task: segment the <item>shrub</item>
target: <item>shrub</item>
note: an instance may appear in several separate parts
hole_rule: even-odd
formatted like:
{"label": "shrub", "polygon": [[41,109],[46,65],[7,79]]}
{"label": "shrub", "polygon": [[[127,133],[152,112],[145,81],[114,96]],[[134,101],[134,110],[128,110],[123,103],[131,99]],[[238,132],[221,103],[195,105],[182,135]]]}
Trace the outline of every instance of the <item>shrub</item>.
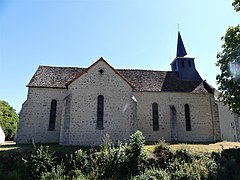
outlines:
{"label": "shrub", "polygon": [[177,150],[174,155],[174,158],[177,158],[186,162],[192,162],[194,158],[194,153],[191,151],[185,148],[180,148],[182,149]]}
{"label": "shrub", "polygon": [[143,147],[144,147],[144,138],[141,133],[142,132],[138,131],[132,135],[128,146],[125,144],[121,144],[121,143],[117,146],[112,145],[108,136],[107,135],[102,146],[99,152],[93,152],[89,154],[89,160],[88,158],[89,166],[88,177],[91,179],[127,179],[131,177],[131,175],[137,175],[144,171],[144,165],[146,158]]}
{"label": "shrub", "polygon": [[227,179],[238,180],[240,176],[240,149],[234,148],[236,149],[226,149],[221,152],[220,155],[218,155],[214,154],[215,160],[216,158],[219,164],[218,175],[219,180],[220,179]]}
{"label": "shrub", "polygon": [[64,162],[66,174],[68,174],[73,177],[75,174],[75,170],[80,170],[82,174],[83,172],[84,174],[88,172],[90,167],[89,164],[89,157],[86,152],[80,149],[71,154],[66,154],[64,160]]}
{"label": "shrub", "polygon": [[165,170],[159,169],[151,169],[147,170],[144,174],[133,177],[131,180],[170,180],[170,176],[169,175]]}
{"label": "shrub", "polygon": [[[179,157],[180,153],[176,156],[175,157],[172,162],[169,162],[168,167],[168,171],[171,175],[172,180],[173,179],[216,179],[217,171],[217,165],[215,161],[208,155],[210,154],[203,153],[205,154],[198,153],[200,154],[194,154],[189,151],[186,153],[188,151],[178,151],[181,152],[185,152],[182,154],[187,156]],[[189,157],[191,157],[190,161]],[[188,155],[191,154],[190,156]]]}
{"label": "shrub", "polygon": [[146,155],[144,152],[144,147],[145,139],[141,131],[140,132],[139,130],[130,136],[130,142],[128,148],[127,147],[126,152],[128,159],[128,167],[131,175],[138,175],[144,172],[146,161]]}
{"label": "shrub", "polygon": [[49,172],[50,172],[55,163],[56,156],[55,158],[54,153],[49,150],[49,146],[42,146],[42,145],[38,148],[37,149],[34,143],[34,151],[31,155],[29,160],[27,162],[27,166],[31,176],[36,179],[38,179],[40,178],[42,173]]}
{"label": "shrub", "polygon": [[196,169],[196,168],[195,164],[188,163],[182,160],[176,158],[174,161],[169,164],[168,169],[171,174],[171,179],[178,180],[187,180],[185,179],[191,180],[195,180],[200,179],[200,176]]}
{"label": "shrub", "polygon": [[102,146],[99,152],[95,152],[90,154],[89,157],[90,169],[89,173],[90,179],[117,179],[122,178],[123,173],[126,177],[125,172],[127,169],[126,165],[127,163],[127,157],[125,152],[126,146],[126,145],[121,144],[116,147],[106,142],[102,145]]}
{"label": "shrub", "polygon": [[52,167],[51,172],[45,172],[41,173],[40,178],[42,180],[62,180],[66,179],[64,177],[64,165],[62,163],[59,165],[54,166],[56,167]]}
{"label": "shrub", "polygon": [[153,152],[148,158],[149,165],[154,167],[161,168],[165,169],[167,167],[167,163],[173,156],[173,154],[171,150],[170,149],[169,144],[167,144],[164,140],[160,140],[162,141],[159,141],[155,148]]}
{"label": "shrub", "polygon": [[80,180],[88,180],[88,178],[82,174],[83,173],[79,170],[73,170],[74,175],[72,178],[70,177],[64,179]]}

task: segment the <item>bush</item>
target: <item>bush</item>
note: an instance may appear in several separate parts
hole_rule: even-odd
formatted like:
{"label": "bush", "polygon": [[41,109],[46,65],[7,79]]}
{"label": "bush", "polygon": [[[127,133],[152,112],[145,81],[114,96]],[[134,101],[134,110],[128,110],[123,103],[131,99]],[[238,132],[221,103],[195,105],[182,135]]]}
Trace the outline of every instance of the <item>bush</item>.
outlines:
{"label": "bush", "polygon": [[178,180],[195,180],[200,179],[200,175],[197,170],[195,164],[188,163],[182,160],[176,158],[174,161],[169,164],[168,169],[171,174],[171,179]]}
{"label": "bush", "polygon": [[128,159],[128,167],[131,175],[138,175],[144,172],[146,161],[146,155],[144,152],[144,147],[145,139],[141,131],[140,132],[139,130],[130,136],[130,142],[128,148],[127,147],[126,152]]}
{"label": "bush", "polygon": [[90,169],[88,174],[90,179],[117,179],[122,178],[123,173],[125,177],[129,175],[126,174],[128,169],[126,165],[127,165],[127,158],[125,150],[126,149],[126,145],[120,144],[116,147],[107,142],[105,142],[102,146],[99,152],[96,152],[90,153],[89,158]]}
{"label": "bush", "polygon": [[240,176],[240,149],[234,148],[236,149],[226,149],[222,151],[219,155],[216,155],[216,153],[213,153],[215,158],[219,164],[218,173],[218,178],[221,179],[227,179],[238,180]]}
{"label": "bush", "polygon": [[161,169],[157,170],[159,169],[149,169],[151,170],[147,170],[144,174],[133,177],[131,180],[170,180],[170,178],[169,174],[165,171]]}
{"label": "bush", "polygon": [[54,152],[52,152],[49,150],[49,146],[42,146],[42,145],[38,148],[37,149],[34,143],[34,151],[31,155],[29,160],[27,162],[27,167],[32,178],[38,179],[40,178],[42,173],[49,172],[53,169],[52,168],[55,164],[56,157],[54,156]]}
{"label": "bush", "polygon": [[144,171],[144,165],[146,158],[143,147],[145,142],[141,132],[138,131],[132,135],[128,146],[125,144],[121,144],[121,143],[117,146],[112,145],[108,136],[107,135],[102,146],[99,152],[92,152],[89,154],[88,163],[89,161],[88,177],[91,179],[128,179],[133,175],[137,175]]}
{"label": "bush", "polygon": [[65,170],[64,169],[64,165],[62,163],[59,165],[54,166],[56,167],[52,167],[51,172],[45,172],[41,173],[40,178],[42,180],[64,180],[65,178],[64,174]]}
{"label": "bush", "polygon": [[191,164],[192,160],[193,162],[194,156],[193,152],[185,148],[182,148],[178,150],[175,152],[174,158],[177,158],[181,160],[186,162],[190,162]]}
{"label": "bush", "polygon": [[170,149],[169,144],[167,144],[164,140],[160,140],[162,141],[159,141],[155,148],[153,152],[148,158],[149,165],[154,167],[161,168],[165,169],[167,166],[167,162],[173,157],[173,153]]}
{"label": "bush", "polygon": [[69,174],[72,178],[75,174],[75,170],[78,170],[85,174],[89,171],[90,167],[89,161],[89,157],[86,152],[80,149],[71,154],[66,154],[64,160],[64,162],[66,174]]}
{"label": "bush", "polygon": [[[168,167],[168,171],[171,175],[172,180],[173,179],[216,179],[217,171],[217,165],[215,161],[207,154],[206,153],[202,154],[201,153],[197,154],[195,154],[190,151],[179,151],[179,152],[175,157],[172,162],[169,162]],[[183,155],[183,157],[180,157],[181,152]]]}

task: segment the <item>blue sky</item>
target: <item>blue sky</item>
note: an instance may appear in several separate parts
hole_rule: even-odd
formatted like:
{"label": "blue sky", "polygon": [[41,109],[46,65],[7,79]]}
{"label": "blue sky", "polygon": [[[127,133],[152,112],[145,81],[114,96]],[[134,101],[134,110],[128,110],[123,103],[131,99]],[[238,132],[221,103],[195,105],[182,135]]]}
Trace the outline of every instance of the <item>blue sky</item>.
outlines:
{"label": "blue sky", "polygon": [[162,0],[0,0],[0,75],[1,79],[0,92],[0,99],[9,102],[19,113],[22,103],[27,99],[27,90],[26,86],[39,65],[66,66],[88,67],[102,56],[115,68],[147,69],[162,70],[170,70],[170,64],[176,55],[177,33],[178,29],[176,24],[179,24],[181,33],[188,55],[195,57],[195,61],[196,67],[202,78],[208,80],[206,81],[216,88],[215,76],[220,72],[215,65],[217,52],[221,51],[221,37],[225,34],[227,27],[239,24],[240,14],[235,12],[229,0],[203,0],[199,1],[187,0],[170,0],[166,1]]}

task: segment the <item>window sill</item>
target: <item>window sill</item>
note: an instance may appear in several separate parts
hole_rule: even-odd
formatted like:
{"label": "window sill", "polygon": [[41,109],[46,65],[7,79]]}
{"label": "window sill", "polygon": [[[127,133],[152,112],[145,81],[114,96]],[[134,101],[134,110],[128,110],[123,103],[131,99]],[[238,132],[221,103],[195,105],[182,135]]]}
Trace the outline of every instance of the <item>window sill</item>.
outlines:
{"label": "window sill", "polygon": [[103,127],[96,127],[97,130],[103,130],[105,128]]}

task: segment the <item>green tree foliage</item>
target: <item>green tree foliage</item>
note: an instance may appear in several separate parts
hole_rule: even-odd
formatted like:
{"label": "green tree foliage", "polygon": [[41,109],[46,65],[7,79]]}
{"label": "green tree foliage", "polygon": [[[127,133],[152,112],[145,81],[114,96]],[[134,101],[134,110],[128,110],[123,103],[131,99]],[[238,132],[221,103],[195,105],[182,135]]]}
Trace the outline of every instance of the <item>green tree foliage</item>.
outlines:
{"label": "green tree foliage", "polygon": [[[235,26],[237,27],[229,27],[226,32],[225,36],[222,37],[222,41],[224,42],[222,46],[222,52],[218,53],[219,54],[217,56],[218,60],[216,65],[220,67],[221,73],[222,74],[217,75],[217,84],[219,84],[219,88],[218,88],[220,92],[219,97],[224,103],[228,105],[229,109],[236,113],[236,114],[240,115],[240,25]],[[232,3],[236,11],[240,11],[240,0],[236,0]]]}
{"label": "green tree foliage", "polygon": [[240,0],[234,0],[232,4],[233,5],[236,12],[240,11]]}
{"label": "green tree foliage", "polygon": [[15,134],[16,134],[19,118],[15,111],[7,102],[0,100],[0,124],[5,134],[6,138],[6,140],[13,140]]}

